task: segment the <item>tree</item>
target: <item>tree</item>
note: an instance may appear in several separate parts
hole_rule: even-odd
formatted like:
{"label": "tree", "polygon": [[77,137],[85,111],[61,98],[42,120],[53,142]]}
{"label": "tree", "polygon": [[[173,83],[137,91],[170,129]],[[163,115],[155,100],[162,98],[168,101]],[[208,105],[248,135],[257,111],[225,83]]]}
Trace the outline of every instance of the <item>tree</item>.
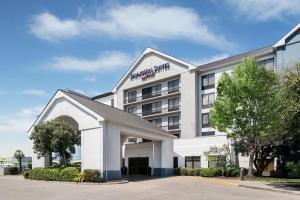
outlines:
{"label": "tree", "polygon": [[[43,122],[35,126],[30,138],[33,142],[33,148],[36,153],[40,156],[49,156],[49,159],[52,160],[52,153],[55,153],[60,159],[60,164],[67,167],[69,161],[72,153],[75,153],[75,145],[80,145],[80,133],[72,129],[72,128],[68,123],[64,121],[59,119],[55,119],[47,122]],[[50,165],[52,165],[52,161],[51,163]]]}
{"label": "tree", "polygon": [[50,121],[45,121],[47,122],[42,122],[34,126],[34,130],[32,132],[30,136],[30,138],[33,142],[33,147],[34,153],[36,153],[38,157],[38,158],[43,157],[48,157],[49,159],[49,165],[52,166],[52,155],[53,151],[54,151],[52,142],[53,140],[54,135],[53,134],[53,129],[52,122]]}
{"label": "tree", "polygon": [[274,147],[280,143],[283,130],[283,113],[285,110],[278,77],[273,71],[268,71],[264,66],[259,66],[254,58],[246,58],[237,67],[233,69],[232,74],[223,73],[218,83],[217,91],[218,95],[211,112],[211,123],[213,127],[222,132],[226,132],[229,139],[233,140],[237,150],[244,155],[249,156],[249,164],[248,175],[252,176],[254,171],[252,166],[255,165],[257,171],[262,172],[267,165],[266,158],[274,158],[276,155]]}
{"label": "tree", "polygon": [[21,173],[22,170],[22,159],[26,158],[25,157],[24,153],[20,150],[16,150],[16,152],[14,154],[14,158],[17,159],[17,160],[19,164],[19,169]]}
{"label": "tree", "polygon": [[222,172],[222,176],[224,176],[224,173],[226,169],[228,166],[233,164],[231,151],[230,148],[229,144],[225,144],[221,146],[211,146],[209,150],[204,152],[204,155],[207,157],[208,161],[215,161],[216,163],[216,167],[221,168]]}

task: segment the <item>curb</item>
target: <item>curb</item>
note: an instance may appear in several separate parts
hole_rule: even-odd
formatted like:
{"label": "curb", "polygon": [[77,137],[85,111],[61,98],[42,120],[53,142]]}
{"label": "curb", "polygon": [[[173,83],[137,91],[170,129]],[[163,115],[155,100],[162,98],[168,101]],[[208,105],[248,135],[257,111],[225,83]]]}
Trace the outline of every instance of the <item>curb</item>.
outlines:
{"label": "curb", "polygon": [[127,181],[120,181],[102,182],[98,183],[88,182],[79,182],[81,183],[71,182],[55,181],[51,181],[39,180],[23,179],[26,181],[30,182],[34,182],[51,183],[67,184],[76,185],[109,185],[122,184],[126,184],[130,182],[126,180]]}
{"label": "curb", "polygon": [[240,184],[237,186],[241,187],[253,189],[255,189],[267,191],[282,193],[287,194],[292,194],[298,196],[300,196],[300,194],[299,194],[289,191],[278,190],[269,188],[265,188],[253,186],[243,185]]}

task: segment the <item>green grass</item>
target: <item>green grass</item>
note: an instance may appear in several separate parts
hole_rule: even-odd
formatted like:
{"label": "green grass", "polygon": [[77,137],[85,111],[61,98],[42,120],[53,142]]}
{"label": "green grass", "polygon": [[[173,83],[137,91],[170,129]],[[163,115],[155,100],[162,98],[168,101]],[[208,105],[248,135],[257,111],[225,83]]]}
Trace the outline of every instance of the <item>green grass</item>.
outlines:
{"label": "green grass", "polygon": [[280,178],[264,177],[246,177],[245,179],[248,181],[259,181],[263,182],[276,183],[299,183],[300,185],[300,179],[294,179],[284,178]]}

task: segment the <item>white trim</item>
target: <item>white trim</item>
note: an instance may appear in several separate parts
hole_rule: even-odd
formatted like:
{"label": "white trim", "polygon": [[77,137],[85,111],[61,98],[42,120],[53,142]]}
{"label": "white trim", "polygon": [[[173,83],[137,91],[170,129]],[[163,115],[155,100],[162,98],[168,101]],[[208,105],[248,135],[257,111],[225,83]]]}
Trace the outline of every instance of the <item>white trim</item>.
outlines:
{"label": "white trim", "polygon": [[297,25],[291,30],[281,39],[276,43],[273,45],[273,48],[276,48],[282,46],[286,44],[286,40],[294,33],[298,30],[300,29],[300,23]]}
{"label": "white trim", "polygon": [[153,53],[161,56],[174,61],[188,67],[189,71],[197,67],[196,66],[187,62],[184,61],[176,58],[172,56],[166,54],[157,50],[150,48],[146,48],[143,52],[137,59],[134,63],[129,69],[126,73],[119,81],[113,89],[112,92],[114,93],[116,92],[118,87],[121,85],[131,72],[135,69],[138,64],[143,58],[145,56],[151,53]]}
{"label": "white trim", "polygon": [[102,117],[93,111],[84,106],[75,100],[63,93],[62,91],[58,90],[47,105],[38,117],[37,119],[31,127],[27,133],[30,134],[32,131],[35,125],[42,121],[42,120],[48,112],[49,109],[54,105],[56,101],[62,98],[64,98],[71,102],[77,106],[84,110],[90,114],[98,121],[102,120]]}

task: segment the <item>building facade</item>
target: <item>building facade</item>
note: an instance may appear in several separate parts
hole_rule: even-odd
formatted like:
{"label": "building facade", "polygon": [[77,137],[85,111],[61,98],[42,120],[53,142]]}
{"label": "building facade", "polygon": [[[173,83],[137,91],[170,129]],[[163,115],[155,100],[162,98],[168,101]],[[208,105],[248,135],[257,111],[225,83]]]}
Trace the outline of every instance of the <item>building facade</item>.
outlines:
{"label": "building facade", "polygon": [[[115,106],[125,111],[139,116],[177,137],[174,141],[174,167],[183,167],[187,166],[200,167],[207,167],[211,166],[208,159],[202,154],[213,146],[220,146],[232,143],[226,138],[226,134],[213,129],[209,124],[210,116],[209,112],[217,95],[216,87],[223,72],[230,73],[235,66],[240,63],[243,58],[250,57],[255,57],[258,63],[264,65],[268,69],[280,72],[293,65],[296,61],[300,60],[300,24],[299,24],[280,40],[273,45],[257,49],[200,66],[196,66],[153,49],[147,48],[117,84],[113,90],[105,95],[105,98],[93,98],[97,101]],[[239,161],[240,166],[248,167],[248,159],[240,156]],[[140,138],[131,138],[129,142],[141,143],[145,141]]]}

